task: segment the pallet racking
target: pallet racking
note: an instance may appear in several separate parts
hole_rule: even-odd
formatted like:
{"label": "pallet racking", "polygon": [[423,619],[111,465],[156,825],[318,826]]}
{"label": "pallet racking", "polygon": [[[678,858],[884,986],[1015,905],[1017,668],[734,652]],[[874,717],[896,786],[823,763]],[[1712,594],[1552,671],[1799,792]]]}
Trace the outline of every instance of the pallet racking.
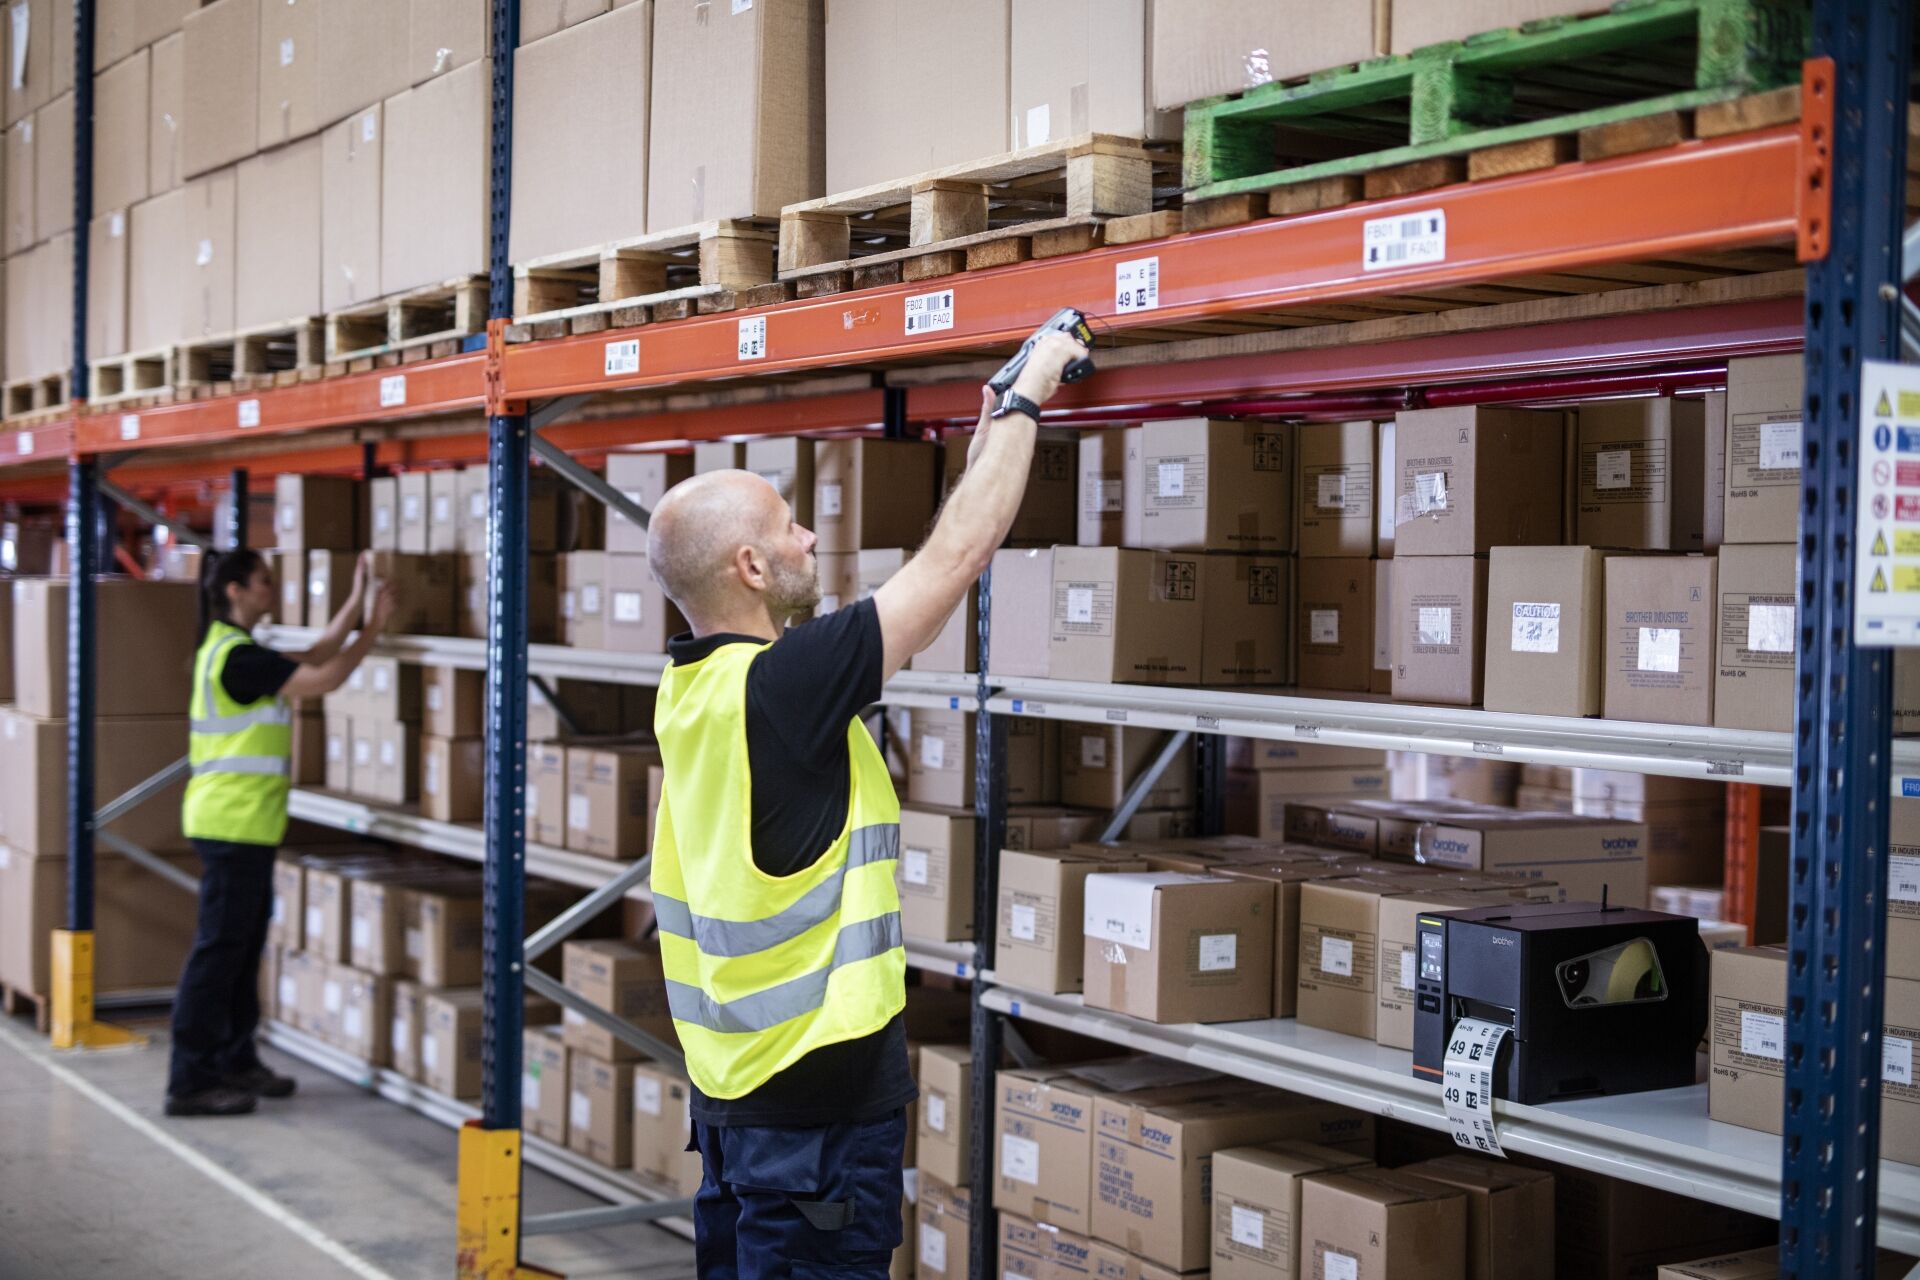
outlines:
{"label": "pallet racking", "polygon": [[[1898,355],[1911,9],[1897,0],[1817,0],[1799,122],[1284,218],[1266,219],[947,277],[596,333],[507,343],[513,268],[507,257],[513,58],[494,60],[491,323],[475,349],[355,373],[123,412],[76,402],[64,416],[0,436],[0,497],[66,504],[72,567],[68,955],[81,958],[91,929],[93,575],[102,480],[154,495],[246,465],[230,484],[284,470],[359,471],[384,462],[489,461],[491,626],[486,642],[395,639],[389,650],[488,672],[487,820],[480,831],[313,793],[295,797],[296,815],[482,862],[486,878],[486,1065],[478,1113],[369,1072],[290,1031],[279,1043],[463,1128],[463,1193],[486,1177],[496,1193],[462,1197],[463,1274],[515,1275],[521,1235],[565,1225],[522,1219],[505,1170],[518,1161],[524,877],[537,872],[604,893],[643,892],[632,870],[526,845],[523,814],[527,677],[541,673],[648,682],[659,662],[527,645],[524,595],[526,479],[535,454],[591,456],[615,445],[799,432],[906,431],[970,420],[978,371],[1064,302],[1101,314],[1112,338],[1101,375],[1063,394],[1049,421],[1100,423],[1208,411],[1297,417],[1383,412],[1410,405],[1712,387],[1729,356],[1808,349],[1805,600],[1797,733],[1763,734],[1434,710],[1370,701],[962,678],[899,681],[888,697],[978,710],[976,945],[916,950],[915,961],[974,981],[975,1187],[990,1185],[992,1085],[1009,1019],[1041,1021],[1438,1128],[1439,1108],[1394,1052],[1283,1022],[1208,1028],[1159,1027],[995,983],[991,953],[1006,713],[1679,774],[1796,787],[1789,1100],[1832,1098],[1831,1108],[1789,1102],[1785,1142],[1707,1121],[1697,1090],[1496,1111],[1509,1142],[1520,1149],[1783,1220],[1783,1275],[1863,1274],[1876,1242],[1920,1252],[1920,1174],[1877,1162],[1878,971],[1886,794],[1899,774],[1920,784],[1920,747],[1888,744],[1886,661],[1852,643],[1846,534],[1848,399],[1860,358]],[[1374,273],[1360,262],[1367,222],[1444,210],[1447,248],[1442,259]],[[93,2],[77,0],[76,226],[90,221]],[[56,993],[56,1039],[82,1045],[95,1025],[84,982]],[[86,245],[75,249],[74,386],[86,384]],[[907,299],[936,290],[950,293],[951,327],[910,333]],[[1120,307],[1121,271],[1150,257],[1157,286],[1151,305]],[[982,1210],[973,1222],[972,1275],[990,1271],[994,1216]],[[494,48],[517,47],[518,5],[492,0]],[[982,670],[991,645],[991,577],[979,589]],[[1218,803],[1219,753],[1202,750],[1202,795]],[[642,1198],[578,1168],[573,1176],[618,1202]]]}

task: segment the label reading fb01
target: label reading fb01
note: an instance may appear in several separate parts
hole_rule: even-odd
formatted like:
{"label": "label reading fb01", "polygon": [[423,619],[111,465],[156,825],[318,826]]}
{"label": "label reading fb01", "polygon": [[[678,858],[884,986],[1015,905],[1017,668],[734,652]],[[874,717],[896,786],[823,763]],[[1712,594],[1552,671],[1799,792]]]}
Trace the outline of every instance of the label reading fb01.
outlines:
{"label": "label reading fb01", "polygon": [[405,374],[383,376],[380,383],[380,406],[384,408],[404,406],[407,401],[407,382]]}
{"label": "label reading fb01", "polygon": [[639,352],[640,344],[638,338],[622,341],[610,342],[605,345],[604,364],[604,375],[609,377],[630,374],[637,374],[639,370]]}
{"label": "label reading fb01", "polygon": [[1363,228],[1363,270],[1369,272],[1445,262],[1446,257],[1446,218],[1444,209],[1432,209],[1367,220]]}

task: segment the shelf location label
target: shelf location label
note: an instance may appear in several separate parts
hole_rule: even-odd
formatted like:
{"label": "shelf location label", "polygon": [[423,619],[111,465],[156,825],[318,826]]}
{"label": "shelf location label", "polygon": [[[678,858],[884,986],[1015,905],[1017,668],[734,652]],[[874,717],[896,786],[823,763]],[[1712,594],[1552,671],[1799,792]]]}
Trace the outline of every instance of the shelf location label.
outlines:
{"label": "shelf location label", "polygon": [[767,320],[765,315],[738,320],[737,358],[742,361],[764,359],[767,354]]}
{"label": "shelf location label", "polygon": [[17,437],[16,448],[18,454],[24,456],[32,454],[34,447],[32,434],[27,431],[21,431]]}
{"label": "shelf location label", "polygon": [[1854,638],[1859,645],[1875,647],[1920,647],[1920,368],[1890,362],[1864,361],[1859,402]]}
{"label": "shelf location label", "polygon": [[608,377],[639,373],[640,344],[638,338],[606,343],[604,350],[604,375]]}
{"label": "shelf location label", "polygon": [[407,399],[407,378],[405,374],[382,376],[379,387],[380,406],[384,408],[405,406]]}
{"label": "shelf location label", "polygon": [[241,428],[259,427],[261,421],[260,408],[260,403],[258,399],[246,399],[239,401],[237,408],[237,425]]}
{"label": "shelf location label", "polygon": [[121,441],[134,441],[140,439],[140,419],[138,414],[122,414],[119,419],[119,433]]}

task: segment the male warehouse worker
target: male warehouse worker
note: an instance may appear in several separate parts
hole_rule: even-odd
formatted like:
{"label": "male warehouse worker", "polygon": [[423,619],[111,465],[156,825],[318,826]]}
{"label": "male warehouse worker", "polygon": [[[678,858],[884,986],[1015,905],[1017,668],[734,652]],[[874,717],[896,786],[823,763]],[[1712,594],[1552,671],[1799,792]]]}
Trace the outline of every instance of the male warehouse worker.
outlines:
{"label": "male warehouse worker", "polygon": [[693,1140],[706,1168],[695,1211],[698,1273],[727,1280],[798,1276],[829,1266],[837,1277],[883,1279],[900,1240],[905,1108],[914,1098],[903,1023],[905,962],[895,881],[899,809],[892,779],[858,714],[881,697],[883,684],[937,635],[1006,535],[1026,488],[1039,409],[1085,348],[1063,333],[1043,335],[1009,394],[997,400],[987,388],[965,470],[921,551],[869,599],[786,629],[820,602],[814,538],[765,479],[743,471],[710,472],[674,486],[651,516],[649,543],[651,570],[692,626],[670,642],[654,720],[665,772],[654,843],[652,884],[671,1010],[693,1084]]}

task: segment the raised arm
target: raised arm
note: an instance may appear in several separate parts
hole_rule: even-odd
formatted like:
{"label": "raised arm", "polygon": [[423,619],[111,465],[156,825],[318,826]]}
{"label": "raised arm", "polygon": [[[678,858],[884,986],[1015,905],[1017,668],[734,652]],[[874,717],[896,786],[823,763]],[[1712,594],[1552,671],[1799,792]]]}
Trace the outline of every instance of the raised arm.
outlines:
{"label": "raised arm", "polygon": [[[306,654],[296,659],[301,664],[281,688],[281,695],[290,699],[320,698],[338,689],[365,657],[391,620],[396,606],[396,597],[391,585],[382,585],[376,593],[365,624],[351,640],[324,659],[316,661]],[[347,617],[347,611],[343,609],[341,617]],[[337,617],[329,630],[340,621]],[[317,644],[309,655],[318,650]]]}
{"label": "raised arm", "polygon": [[324,664],[339,654],[350,633],[362,623],[366,610],[366,588],[370,577],[373,552],[365,550],[356,559],[353,580],[348,598],[320,635],[307,650],[286,655],[304,665]]}
{"label": "raised arm", "polygon": [[[911,561],[873,594],[884,641],[884,679],[891,679],[911,656],[932,642],[973,583],[983,573],[1009,530],[1025,492],[1038,423],[1024,412],[992,417],[995,404],[991,390],[984,387],[982,412],[965,473],[948,498],[925,545]],[[1048,333],[1036,345],[1013,390],[1037,405],[1045,403],[1057,390],[1066,364],[1085,355],[1087,349],[1063,333]]]}

